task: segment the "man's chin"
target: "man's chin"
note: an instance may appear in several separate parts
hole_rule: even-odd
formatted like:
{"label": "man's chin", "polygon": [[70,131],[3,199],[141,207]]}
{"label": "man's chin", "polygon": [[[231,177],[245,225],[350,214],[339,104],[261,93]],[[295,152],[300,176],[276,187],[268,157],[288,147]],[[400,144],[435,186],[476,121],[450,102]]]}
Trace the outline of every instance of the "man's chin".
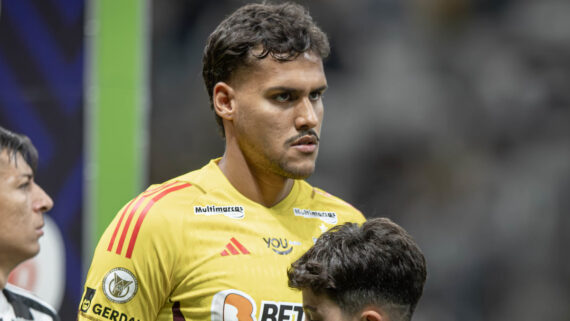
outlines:
{"label": "man's chin", "polygon": [[293,179],[305,179],[311,176],[315,169],[314,163],[310,166],[289,166],[281,167],[281,168],[283,172],[283,176]]}

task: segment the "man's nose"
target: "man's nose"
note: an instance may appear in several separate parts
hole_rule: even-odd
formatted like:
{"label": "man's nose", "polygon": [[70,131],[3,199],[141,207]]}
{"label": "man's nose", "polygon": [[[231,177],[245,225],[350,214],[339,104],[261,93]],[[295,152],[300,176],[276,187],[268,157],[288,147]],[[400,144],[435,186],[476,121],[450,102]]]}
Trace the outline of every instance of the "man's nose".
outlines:
{"label": "man's nose", "polygon": [[304,97],[301,101],[297,107],[298,111],[297,112],[297,116],[295,120],[295,125],[298,130],[305,129],[313,128],[317,126],[319,121],[319,118],[315,109],[316,106],[314,104],[308,97]]}
{"label": "man's nose", "polygon": [[43,213],[49,211],[53,206],[54,205],[53,201],[49,195],[38,185],[34,182],[34,197],[32,206],[33,206],[34,211]]}

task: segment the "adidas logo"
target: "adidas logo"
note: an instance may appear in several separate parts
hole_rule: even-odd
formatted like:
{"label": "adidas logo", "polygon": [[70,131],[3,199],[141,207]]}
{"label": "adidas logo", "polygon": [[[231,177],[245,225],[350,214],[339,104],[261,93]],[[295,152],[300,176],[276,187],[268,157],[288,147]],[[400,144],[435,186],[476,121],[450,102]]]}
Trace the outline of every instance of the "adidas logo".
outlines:
{"label": "adidas logo", "polygon": [[240,243],[234,238],[232,237],[230,242],[226,245],[226,249],[225,249],[219,254],[222,256],[234,255],[245,254],[250,254],[250,252]]}

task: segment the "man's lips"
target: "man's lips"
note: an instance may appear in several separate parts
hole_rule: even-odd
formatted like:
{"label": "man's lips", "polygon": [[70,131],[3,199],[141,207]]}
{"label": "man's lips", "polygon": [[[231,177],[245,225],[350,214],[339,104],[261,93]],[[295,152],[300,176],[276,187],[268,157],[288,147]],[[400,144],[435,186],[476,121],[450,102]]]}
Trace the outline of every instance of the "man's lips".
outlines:
{"label": "man's lips", "polygon": [[306,135],[304,136],[303,136],[294,141],[291,145],[293,146],[306,145],[315,145],[318,143],[318,139],[316,136],[310,135]]}
{"label": "man's lips", "polygon": [[317,144],[320,140],[317,133],[312,129],[308,129],[310,130],[303,131],[301,132],[297,135],[286,140],[285,144],[292,146],[301,145],[309,145],[313,144],[313,145]]}
{"label": "man's lips", "polygon": [[315,132],[315,134],[310,133],[312,134],[306,134],[299,137],[298,137],[291,142],[291,147],[292,147],[296,150],[302,153],[309,154],[313,153],[316,151],[318,144],[319,140]]}
{"label": "man's lips", "polygon": [[36,227],[36,232],[40,235],[38,236],[43,236],[44,234],[43,227],[44,229],[45,224],[42,223],[40,226]]}

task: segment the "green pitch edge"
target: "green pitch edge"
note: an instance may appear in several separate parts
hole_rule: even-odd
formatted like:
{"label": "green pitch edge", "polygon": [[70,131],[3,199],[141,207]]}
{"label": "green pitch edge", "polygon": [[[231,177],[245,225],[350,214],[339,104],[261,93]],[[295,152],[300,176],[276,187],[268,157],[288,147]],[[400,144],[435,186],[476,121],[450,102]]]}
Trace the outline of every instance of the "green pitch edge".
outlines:
{"label": "green pitch edge", "polygon": [[146,0],[89,0],[86,24],[87,57],[86,73],[86,110],[85,114],[86,134],[86,165],[85,169],[86,201],[84,221],[85,247],[85,263],[90,262],[94,248],[105,229],[120,208],[141,191],[145,183],[146,161],[148,86],[148,58],[149,20]]}

